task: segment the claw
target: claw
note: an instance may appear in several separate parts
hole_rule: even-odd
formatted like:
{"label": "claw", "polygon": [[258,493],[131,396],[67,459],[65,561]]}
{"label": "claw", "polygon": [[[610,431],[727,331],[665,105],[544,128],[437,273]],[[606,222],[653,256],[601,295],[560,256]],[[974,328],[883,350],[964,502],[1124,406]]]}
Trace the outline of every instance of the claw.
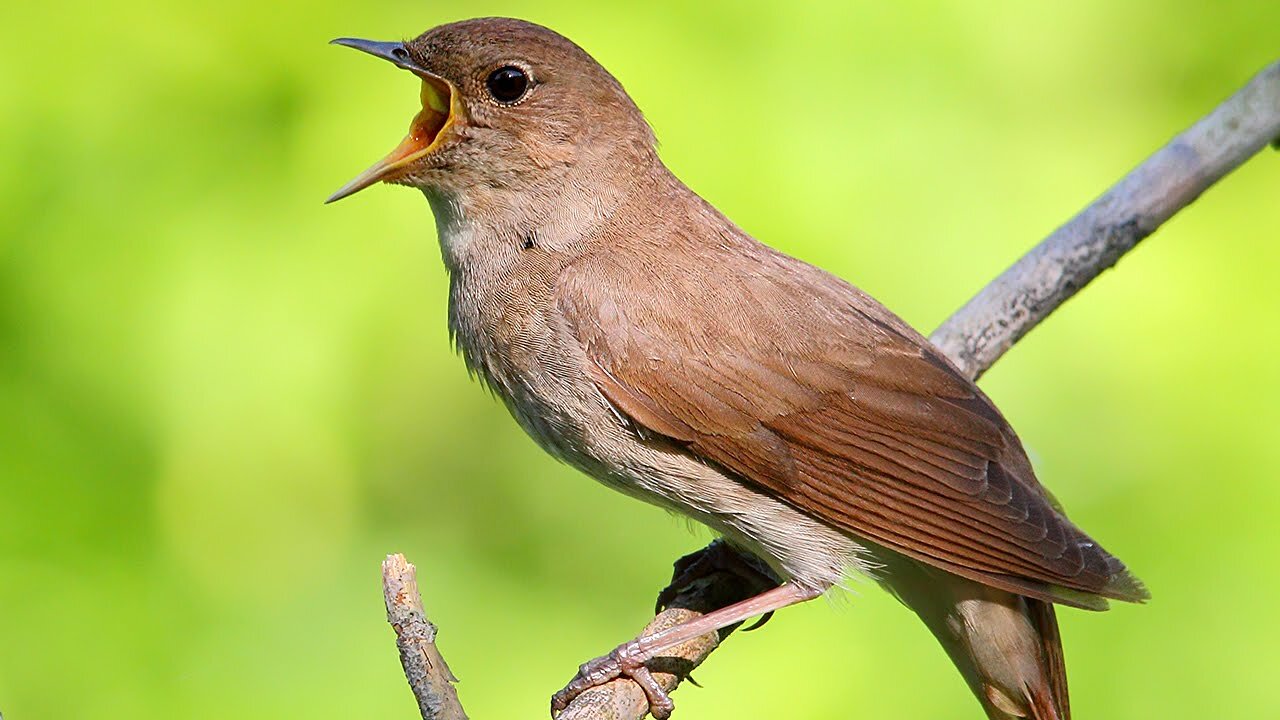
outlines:
{"label": "claw", "polygon": [[587,690],[604,684],[619,677],[627,677],[639,685],[649,701],[650,713],[659,720],[667,720],[674,710],[674,703],[644,663],[643,654],[636,642],[632,641],[620,646],[608,654],[581,665],[577,675],[561,690],[553,695],[551,702],[551,714],[553,718],[563,711],[577,697]]}
{"label": "claw", "polygon": [[774,585],[759,593],[696,617],[684,620],[662,630],[636,639],[617,648],[607,655],[583,665],[573,680],[552,698],[551,706],[553,718],[583,692],[617,677],[626,676],[638,684],[646,694],[652,715],[661,720],[668,718],[674,707],[666,691],[645,666],[646,662],[681,644],[741,623],[751,618],[818,597],[828,588],[783,583]]}

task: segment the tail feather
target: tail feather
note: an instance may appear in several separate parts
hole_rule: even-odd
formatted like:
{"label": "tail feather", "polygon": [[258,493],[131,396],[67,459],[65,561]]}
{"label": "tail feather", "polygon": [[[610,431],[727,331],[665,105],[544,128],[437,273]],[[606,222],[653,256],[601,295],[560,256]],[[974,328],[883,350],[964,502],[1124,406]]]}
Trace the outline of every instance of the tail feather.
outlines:
{"label": "tail feather", "polygon": [[1028,695],[1033,707],[1033,717],[1038,720],[1042,717],[1047,719],[1070,720],[1070,711],[1065,662],[1061,637],[1055,611],[1053,604],[1029,599],[1025,601],[1027,613],[1042,642],[1042,649],[1046,663],[1046,671],[1048,675],[1050,696],[1046,697],[1042,692],[1039,696],[1028,689]]}
{"label": "tail feather", "polygon": [[921,617],[947,652],[991,720],[1071,720],[1062,643],[1053,604],[997,589],[941,571],[895,554],[881,551],[876,554],[886,567],[878,581]]}

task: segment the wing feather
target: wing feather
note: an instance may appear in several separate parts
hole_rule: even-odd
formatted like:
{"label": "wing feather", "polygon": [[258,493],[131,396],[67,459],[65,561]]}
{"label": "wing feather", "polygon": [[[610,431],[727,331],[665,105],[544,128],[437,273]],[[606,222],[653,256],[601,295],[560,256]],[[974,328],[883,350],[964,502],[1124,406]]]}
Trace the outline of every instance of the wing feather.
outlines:
{"label": "wing feather", "polygon": [[[1142,600],[1146,592],[1119,562],[1068,520],[1037,481],[1017,436],[987,397],[915,331],[857,289],[817,269],[754,244],[728,262],[726,246],[703,248],[702,266],[722,269],[712,284],[693,274],[673,274],[658,284],[626,271],[627,259],[594,255],[562,276],[557,298],[587,357],[588,372],[604,396],[641,429],[679,441],[690,452],[830,524],[956,574],[1040,599],[1094,608],[1106,607],[1103,598]],[[726,276],[723,267],[747,268]]]}

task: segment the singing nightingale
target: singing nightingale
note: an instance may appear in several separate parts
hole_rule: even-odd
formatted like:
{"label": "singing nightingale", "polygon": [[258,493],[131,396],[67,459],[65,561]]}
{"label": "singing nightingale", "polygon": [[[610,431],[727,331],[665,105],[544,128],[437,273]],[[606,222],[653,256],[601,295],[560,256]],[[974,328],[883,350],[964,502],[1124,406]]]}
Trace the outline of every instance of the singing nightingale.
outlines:
{"label": "singing nightingale", "polygon": [[420,188],[433,211],[450,283],[448,324],[465,364],[501,398],[520,425],[546,451],[616,490],[701,521],[741,551],[764,561],[783,584],[737,604],[629,643],[590,663],[552,701],[554,714],[584,689],[622,675],[641,683],[655,716],[667,717],[673,707],[644,664],[680,642],[839,588],[854,572],[870,576],[920,616],[949,654],[991,719],[1067,720],[1069,713],[1062,649],[1053,603],[1101,611],[1109,600],[1143,601],[1148,593],[1123,564],[1072,523],[1037,479],[1018,436],[986,395],[920,334],[856,286],[754,240],[672,174],[656,154],[654,132],[618,81],[585,51],[550,29],[514,19],[485,18],[439,26],[407,42],[334,41],[389,61],[419,77],[421,108],[398,147],[329,198],[336,201],[380,181]]}

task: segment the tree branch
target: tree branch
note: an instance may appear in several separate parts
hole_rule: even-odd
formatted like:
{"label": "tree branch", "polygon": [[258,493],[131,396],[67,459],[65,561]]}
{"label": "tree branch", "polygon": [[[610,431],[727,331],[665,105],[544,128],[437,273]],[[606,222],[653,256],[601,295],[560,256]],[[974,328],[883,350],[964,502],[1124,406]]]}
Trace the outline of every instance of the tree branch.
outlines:
{"label": "tree branch", "polygon": [[388,621],[396,632],[398,649],[405,674],[419,707],[423,720],[467,720],[452,683],[457,682],[434,643],[437,629],[425,616],[416,578],[416,568],[407,562],[404,556],[397,553],[388,556],[382,566],[384,597]]}
{"label": "tree branch", "polygon": [[1119,182],[1011,266],[944,322],[929,339],[962,370],[976,380],[1025,334],[1177,212],[1270,143],[1280,141],[1280,61],[1262,70],[1244,87],[1125,176]]}
{"label": "tree branch", "polygon": [[[1238,166],[1271,143],[1280,143],[1280,65],[1279,61],[1264,69],[1211,113],[1172,140],[995,279],[939,327],[930,338],[967,376],[977,379],[1019,339],[1173,215]],[[731,573],[716,573],[689,585],[641,631],[646,635],[759,593],[762,589]],[[559,720],[641,720],[649,711],[643,691],[632,680],[621,678],[579,695],[559,716]],[[661,685],[670,692],[733,631],[732,627],[672,649],[651,666]],[[458,715],[428,715],[427,693],[439,693],[438,685],[420,688],[409,668],[402,634],[400,652],[424,718],[463,719],[451,686],[444,682]],[[431,631],[426,642],[434,653],[434,627],[422,620]]]}

